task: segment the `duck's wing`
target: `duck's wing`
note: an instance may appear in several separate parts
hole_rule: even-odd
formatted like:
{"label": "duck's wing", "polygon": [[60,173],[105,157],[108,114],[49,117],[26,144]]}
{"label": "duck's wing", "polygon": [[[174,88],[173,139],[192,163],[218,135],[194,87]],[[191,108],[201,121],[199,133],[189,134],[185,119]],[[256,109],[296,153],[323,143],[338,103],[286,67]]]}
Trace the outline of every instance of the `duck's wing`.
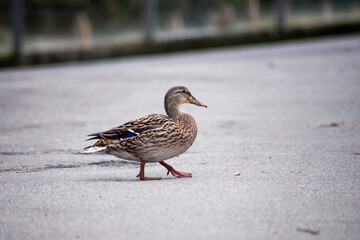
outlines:
{"label": "duck's wing", "polygon": [[143,132],[148,130],[157,128],[166,123],[170,121],[170,117],[160,114],[153,114],[134,120],[130,121],[124,124],[114,128],[107,131],[95,133],[87,136],[92,137],[86,140],[103,139],[122,139],[136,136]]}
{"label": "duck's wing", "polygon": [[[190,135],[184,134],[184,129],[177,123],[171,119],[168,119],[165,123],[152,128],[148,128],[136,136],[117,141],[111,141],[106,146],[106,153],[114,155],[118,157],[137,161],[141,160],[149,162],[156,162],[165,160],[179,155],[185,151],[192,143],[191,139],[194,138]],[[98,141],[105,141],[102,139]]]}

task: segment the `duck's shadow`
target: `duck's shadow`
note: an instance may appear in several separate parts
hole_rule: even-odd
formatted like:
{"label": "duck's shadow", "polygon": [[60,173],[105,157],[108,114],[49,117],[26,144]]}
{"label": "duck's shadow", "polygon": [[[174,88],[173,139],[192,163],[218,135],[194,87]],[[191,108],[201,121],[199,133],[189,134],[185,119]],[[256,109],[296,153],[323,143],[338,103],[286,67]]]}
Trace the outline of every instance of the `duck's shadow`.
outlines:
{"label": "duck's shadow", "polygon": [[[59,170],[80,168],[87,167],[110,167],[108,168],[117,167],[124,167],[139,168],[140,164],[139,162],[120,160],[104,160],[102,161],[92,162],[73,164],[62,164],[48,165],[37,167],[17,167],[5,169],[0,169],[0,174],[5,172],[28,173],[32,173],[45,171],[52,170]],[[142,181],[138,178],[134,176],[130,178],[108,177],[102,177],[86,179],[81,181],[94,182],[157,182],[167,180],[176,180],[177,178],[170,175],[164,175],[158,180],[150,180]]]}
{"label": "duck's shadow", "polygon": [[104,161],[92,162],[88,163],[68,164],[61,164],[51,165],[49,164],[44,166],[36,167],[29,167],[25,166],[21,167],[16,167],[4,169],[0,169],[0,173],[8,172],[25,173],[39,172],[48,170],[65,169],[70,169],[86,167],[90,166],[107,167],[112,167],[129,166],[138,167],[141,165],[137,162],[135,162],[120,160],[102,160]]}
{"label": "duck's shadow", "polygon": [[131,166],[140,166],[140,164],[141,163],[132,161],[116,160],[103,160],[105,161],[94,162],[88,163],[84,165],[91,166],[109,167],[113,167],[126,166],[124,165]]}
{"label": "duck's shadow", "polygon": [[93,182],[140,182],[149,182],[147,183],[154,182],[161,182],[165,180],[167,181],[178,180],[178,178],[168,176],[166,177],[161,177],[160,179],[156,180],[149,180],[143,181],[138,178],[126,178],[112,177],[108,177],[92,178],[84,180],[82,181]]}

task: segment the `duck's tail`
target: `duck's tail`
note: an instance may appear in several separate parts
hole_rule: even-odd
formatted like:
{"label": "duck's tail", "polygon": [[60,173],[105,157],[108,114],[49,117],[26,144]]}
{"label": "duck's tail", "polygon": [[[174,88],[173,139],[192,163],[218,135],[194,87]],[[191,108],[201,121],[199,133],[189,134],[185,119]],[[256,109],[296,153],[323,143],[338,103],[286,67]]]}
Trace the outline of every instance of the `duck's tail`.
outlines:
{"label": "duck's tail", "polygon": [[106,146],[89,146],[80,151],[80,153],[92,153],[102,151],[106,149]]}

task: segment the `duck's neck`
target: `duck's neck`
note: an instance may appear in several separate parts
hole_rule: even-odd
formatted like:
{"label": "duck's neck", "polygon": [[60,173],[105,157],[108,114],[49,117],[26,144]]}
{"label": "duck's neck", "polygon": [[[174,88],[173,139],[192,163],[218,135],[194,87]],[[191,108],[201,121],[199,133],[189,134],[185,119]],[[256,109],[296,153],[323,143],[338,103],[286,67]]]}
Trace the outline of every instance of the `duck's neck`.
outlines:
{"label": "duck's neck", "polygon": [[165,110],[168,116],[175,119],[179,118],[180,116],[184,114],[184,111],[180,108],[180,104],[178,102],[174,101],[166,101],[165,99]]}

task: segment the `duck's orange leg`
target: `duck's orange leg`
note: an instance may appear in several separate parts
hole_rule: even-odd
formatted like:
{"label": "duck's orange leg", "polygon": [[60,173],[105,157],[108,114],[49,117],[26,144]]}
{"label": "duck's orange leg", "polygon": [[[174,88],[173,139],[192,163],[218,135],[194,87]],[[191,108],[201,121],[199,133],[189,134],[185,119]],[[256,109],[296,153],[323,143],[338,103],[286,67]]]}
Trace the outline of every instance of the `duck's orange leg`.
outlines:
{"label": "duck's orange leg", "polygon": [[149,177],[146,177],[144,176],[145,174],[144,170],[146,162],[142,161],[140,163],[140,171],[138,175],[136,176],[141,178],[139,179],[142,180],[158,180],[162,178]]}
{"label": "duck's orange leg", "polygon": [[168,171],[167,175],[171,172],[172,175],[176,177],[191,177],[192,175],[193,174],[189,173],[177,171],[171,166],[162,161],[158,162],[165,167]]}

